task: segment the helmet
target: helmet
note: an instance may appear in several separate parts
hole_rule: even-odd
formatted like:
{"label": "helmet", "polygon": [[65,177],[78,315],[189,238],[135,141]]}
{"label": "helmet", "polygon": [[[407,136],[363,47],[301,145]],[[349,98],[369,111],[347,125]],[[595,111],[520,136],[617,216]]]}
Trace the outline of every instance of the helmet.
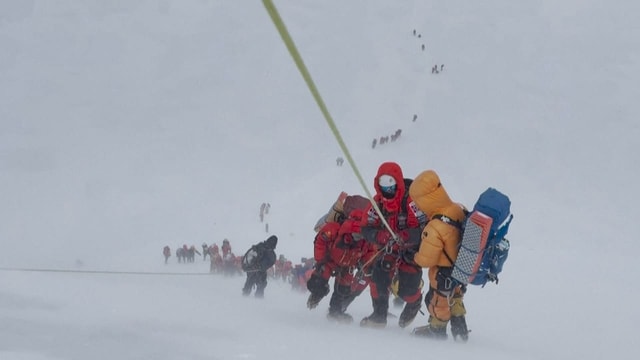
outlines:
{"label": "helmet", "polygon": [[378,184],[382,192],[385,197],[393,197],[395,194],[397,188],[396,179],[391,176],[386,174],[382,174],[378,179]]}

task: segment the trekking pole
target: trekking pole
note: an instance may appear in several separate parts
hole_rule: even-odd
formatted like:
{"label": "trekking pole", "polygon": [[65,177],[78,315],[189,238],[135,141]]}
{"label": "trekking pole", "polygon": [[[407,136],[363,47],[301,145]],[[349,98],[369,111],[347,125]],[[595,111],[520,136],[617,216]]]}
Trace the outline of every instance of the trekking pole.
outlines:
{"label": "trekking pole", "polygon": [[361,175],[346,145],[315,84],[304,62],[279,13],[272,0],[263,0],[263,4],[280,35],[300,73],[308,87],[325,119],[339,145],[346,157],[359,182],[373,207],[378,214],[384,226],[391,234],[393,239],[397,239],[397,236],[383,216],[381,211],[367,188]]}

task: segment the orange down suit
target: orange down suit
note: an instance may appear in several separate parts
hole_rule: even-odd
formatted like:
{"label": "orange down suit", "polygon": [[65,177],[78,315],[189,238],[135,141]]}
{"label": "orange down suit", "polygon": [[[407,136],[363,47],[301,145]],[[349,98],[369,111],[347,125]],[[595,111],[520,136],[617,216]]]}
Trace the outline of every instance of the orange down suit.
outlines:
{"label": "orange down suit", "polygon": [[438,176],[433,170],[427,170],[417,176],[410,187],[409,192],[419,209],[424,212],[429,220],[422,232],[419,250],[414,259],[416,263],[424,268],[429,268],[428,273],[431,296],[425,299],[430,315],[441,321],[445,322],[449,320],[451,315],[449,296],[458,297],[462,308],[460,312],[465,311],[461,302],[462,293],[459,286],[453,290],[453,294],[435,290],[439,288],[436,278],[438,271],[444,267],[450,268],[457,257],[460,238],[460,229],[452,223],[445,222],[444,217],[460,224],[465,219],[465,213],[462,206],[452,201],[442,185]]}

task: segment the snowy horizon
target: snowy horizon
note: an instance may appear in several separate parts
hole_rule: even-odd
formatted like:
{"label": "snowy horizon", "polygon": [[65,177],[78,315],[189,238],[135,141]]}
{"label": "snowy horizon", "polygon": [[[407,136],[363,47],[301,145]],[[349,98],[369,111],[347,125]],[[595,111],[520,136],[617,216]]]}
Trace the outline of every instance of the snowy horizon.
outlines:
{"label": "snowy horizon", "polygon": [[[208,275],[208,262],[163,264],[162,248],[230,241],[236,256],[273,233],[280,237],[276,251],[294,262],[313,255],[313,227],[341,192],[365,194],[348,163],[336,167],[336,157],[345,158],[261,2],[184,0],[86,1],[1,0],[0,4],[0,161],[0,247],[0,358],[11,360],[112,359],[305,359],[445,356],[460,359],[575,359],[632,358],[640,292],[627,285],[640,271],[633,257],[640,249],[630,223],[639,199],[635,158],[640,151],[639,95],[640,33],[636,17],[640,4],[626,0],[614,6],[596,1],[462,2],[353,0],[348,2],[297,0],[274,1],[370,191],[377,168],[384,161],[397,161],[407,178],[434,168],[452,199],[470,207],[487,187],[495,187],[511,197],[514,219],[510,229],[511,251],[498,285],[470,288],[465,298],[470,337],[467,344],[411,338],[410,329],[427,323],[420,313],[410,328],[401,329],[392,317],[384,330],[361,329],[357,322],[372,311],[368,290],[347,310],[357,321],[342,327],[325,320],[328,297],[312,312],[305,307],[307,294],[292,291],[290,285],[270,280],[264,301],[240,296],[244,279]],[[181,275],[142,275],[16,271],[6,269],[36,269],[185,274]],[[268,234],[257,216],[262,202],[271,203]],[[372,139],[391,134],[402,128],[399,140],[371,148]],[[430,71],[436,63],[445,67],[438,75]]]}

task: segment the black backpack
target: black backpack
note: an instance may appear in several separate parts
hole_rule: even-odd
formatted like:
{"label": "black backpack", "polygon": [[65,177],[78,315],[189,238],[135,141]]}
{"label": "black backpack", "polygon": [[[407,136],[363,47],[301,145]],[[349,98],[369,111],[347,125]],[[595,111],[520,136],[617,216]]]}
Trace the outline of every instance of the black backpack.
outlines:
{"label": "black backpack", "polygon": [[259,250],[255,244],[245,253],[242,259],[242,268],[245,272],[249,271],[253,271],[257,269],[258,265],[258,260],[261,254]]}

